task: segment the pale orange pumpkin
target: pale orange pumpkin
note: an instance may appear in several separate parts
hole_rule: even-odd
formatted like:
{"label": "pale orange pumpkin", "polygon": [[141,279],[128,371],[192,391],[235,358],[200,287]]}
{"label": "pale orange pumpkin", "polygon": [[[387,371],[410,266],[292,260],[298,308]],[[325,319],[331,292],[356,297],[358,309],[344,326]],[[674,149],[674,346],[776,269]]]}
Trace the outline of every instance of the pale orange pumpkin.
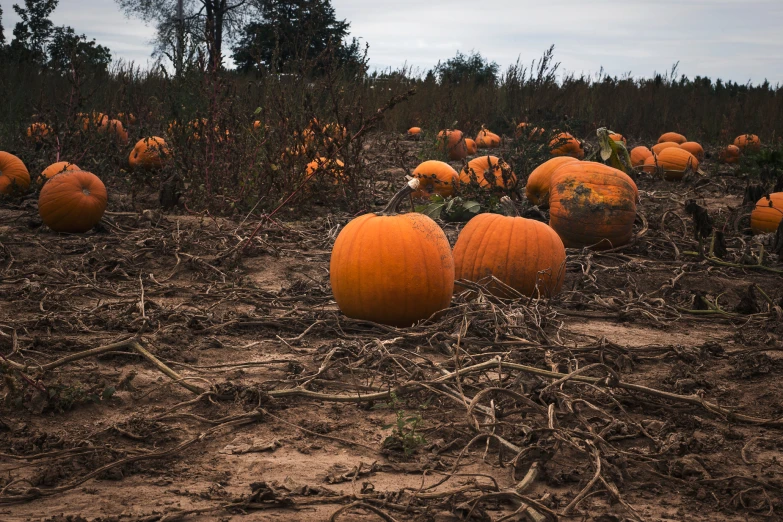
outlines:
{"label": "pale orange pumpkin", "polygon": [[435,160],[429,160],[419,164],[413,172],[412,176],[420,181],[419,189],[413,193],[413,198],[428,198],[433,194],[438,194],[444,197],[451,196],[454,192],[455,188],[459,185],[459,176],[455,170],[447,163]]}
{"label": "pale orange pumpkin", "polygon": [[507,189],[511,189],[516,185],[517,179],[510,166],[504,161],[494,156],[490,156],[482,155],[470,161],[460,172],[459,181],[464,184],[470,184],[474,178],[480,187],[489,189],[495,187]]}
{"label": "pale orange pumpkin", "polygon": [[630,151],[631,163],[633,167],[638,167],[644,165],[646,159],[653,155],[652,151],[648,148],[644,146],[637,146]]}
{"label": "pale orange pumpkin", "polygon": [[686,143],[687,139],[684,135],[674,132],[668,132],[661,135],[658,140],[658,143],[669,142],[673,142],[679,144]]}
{"label": "pale orange pumpkin", "polygon": [[52,178],[43,186],[39,198],[39,213],[43,222],[50,228],[57,232],[83,233],[89,230],[99,222],[107,206],[107,194],[105,186],[97,176],[88,172],[80,171],[66,171]]}
{"label": "pale orange pumpkin", "polygon": [[682,144],[681,143],[680,148],[687,151],[693,155],[699,162],[703,161],[705,157],[705,152],[703,148],[699,143],[695,142],[686,142]]}
{"label": "pale orange pumpkin", "polygon": [[568,156],[560,156],[548,160],[534,169],[528,178],[525,190],[527,199],[536,205],[548,204],[551,178],[554,172],[561,166],[567,163],[579,161],[575,158]]}
{"label": "pale orange pumpkin", "polygon": [[720,162],[729,164],[733,164],[738,162],[740,157],[741,151],[739,147],[735,145],[729,145],[720,151],[718,158]]}
{"label": "pale orange pumpkin", "polygon": [[70,163],[66,161],[61,161],[52,164],[43,170],[38,180],[38,184],[43,184],[56,175],[63,172],[68,171],[77,170],[75,171],[82,170],[77,165]]}
{"label": "pale orange pumpkin", "polygon": [[771,233],[775,233],[783,217],[783,191],[766,195],[757,202],[751,214],[751,228],[754,234]]}
{"label": "pale orange pumpkin", "polygon": [[736,137],[733,143],[736,146],[743,152],[755,152],[760,150],[761,144],[760,140],[758,136],[754,134],[745,134]]}
{"label": "pale orange pumpkin", "polygon": [[130,154],[129,161],[131,168],[139,168],[151,170],[161,168],[163,165],[164,158],[170,155],[170,150],[165,141],[159,137],[153,136],[139,140]]}
{"label": "pale orange pumpkin", "polygon": [[439,150],[445,152],[450,160],[456,161],[464,159],[467,155],[467,148],[462,131],[456,130],[447,130],[439,131],[437,138]]}
{"label": "pale orange pumpkin", "polygon": [[10,195],[16,190],[25,191],[29,188],[30,182],[30,176],[27,168],[20,158],[7,152],[0,152],[0,194]]}
{"label": "pale orange pumpkin", "polygon": [[662,142],[652,146],[651,150],[653,154],[661,154],[659,153],[668,148],[680,148],[679,144],[675,142]]}
{"label": "pale orange pumpkin", "polygon": [[573,136],[566,132],[556,134],[549,143],[550,151],[553,156],[570,156],[579,159],[584,159],[584,151],[583,144]]}

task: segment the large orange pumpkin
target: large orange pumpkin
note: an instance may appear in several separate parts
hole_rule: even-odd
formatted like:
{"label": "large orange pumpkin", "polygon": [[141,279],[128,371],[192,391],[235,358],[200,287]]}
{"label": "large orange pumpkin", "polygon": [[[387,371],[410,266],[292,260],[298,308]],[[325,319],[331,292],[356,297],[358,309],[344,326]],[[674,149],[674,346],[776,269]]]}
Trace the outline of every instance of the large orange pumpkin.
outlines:
{"label": "large orange pumpkin", "polygon": [[733,143],[736,146],[743,152],[749,151],[750,152],[754,152],[759,150],[761,145],[760,141],[758,136],[754,134],[745,134],[736,137]]}
{"label": "large orange pumpkin", "polygon": [[420,181],[419,189],[413,194],[413,197],[420,198],[428,198],[433,194],[438,194],[444,197],[451,196],[454,192],[455,187],[459,185],[459,176],[455,170],[447,163],[435,160],[428,160],[418,165],[411,175]]}
{"label": "large orange pumpkin", "polygon": [[650,149],[653,154],[658,154],[664,150],[668,148],[679,148],[679,144],[675,142],[662,142],[655,145]]}
{"label": "large orange pumpkin", "polygon": [[689,167],[694,172],[699,169],[699,161],[689,152],[679,147],[672,147],[664,150],[657,155],[657,161],[659,170],[661,170],[665,179],[669,181],[680,181]]}
{"label": "large orange pumpkin", "polygon": [[680,148],[687,151],[693,155],[699,162],[703,161],[705,156],[705,152],[703,148],[699,143],[695,142],[686,142],[682,144],[681,143]]}
{"label": "large orange pumpkin", "polygon": [[99,222],[107,206],[107,194],[105,186],[98,177],[91,173],[82,171],[67,171],[50,179],[42,188],[39,198],[39,213],[43,222],[54,231],[59,232],[81,233],[89,230]]}
{"label": "large orange pumpkin", "polygon": [[40,177],[38,181],[39,185],[44,183],[56,175],[63,172],[68,171],[76,170],[77,171],[82,170],[77,165],[64,161],[60,161],[52,164],[43,170]]}
{"label": "large orange pumpkin", "polygon": [[44,123],[34,123],[29,126],[27,130],[27,137],[33,139],[37,142],[42,142],[48,135],[52,133],[52,128],[48,124]]}
{"label": "large orange pumpkin", "polygon": [[467,138],[466,137],[465,141],[467,149],[467,154],[470,155],[475,155],[477,152],[477,148],[478,148],[476,143],[473,139]]}
{"label": "large orange pumpkin", "polygon": [[501,142],[501,138],[496,134],[486,129],[482,129],[477,135],[475,142],[478,148],[494,148],[499,146]]}
{"label": "large orange pumpkin", "polygon": [[430,218],[420,213],[395,214],[395,209],[410,194],[419,188],[419,179],[413,178],[404,189],[398,192],[382,212],[365,214],[349,222],[340,233],[335,242],[330,261],[330,279],[333,293],[339,309],[348,317],[400,327],[407,327],[448,307],[450,303],[454,284],[454,263],[449,243],[442,229]]}
{"label": "large orange pumpkin", "polygon": [[549,143],[550,151],[553,156],[570,156],[580,159],[584,159],[584,151],[583,144],[569,133],[564,132],[556,134]]}
{"label": "large orange pumpkin", "polygon": [[164,158],[171,153],[165,141],[161,137],[152,136],[138,141],[130,154],[129,161],[131,168],[157,169],[162,167]]}
{"label": "large orange pumpkin", "polygon": [[562,156],[549,159],[537,167],[533,170],[528,178],[525,190],[527,199],[536,205],[548,204],[551,178],[554,172],[561,166],[567,163],[580,161],[575,158],[568,156]]}
{"label": "large orange pumpkin", "polygon": [[764,233],[775,233],[783,217],[783,192],[777,192],[762,197],[756,204],[754,209],[751,214],[751,228],[753,232],[757,234]]}
{"label": "large orange pumpkin", "polygon": [[128,142],[128,133],[124,128],[122,122],[118,120],[113,120],[105,118],[98,128],[98,132],[104,134],[104,133],[108,134],[121,143],[124,144]]}
{"label": "large orange pumpkin", "polygon": [[658,143],[669,142],[673,142],[679,144],[686,143],[687,139],[684,135],[674,132],[668,132],[661,135],[658,140]]}
{"label": "large orange pumpkin", "polygon": [[621,246],[630,240],[636,213],[636,203],[638,199],[638,190],[632,179],[623,172],[603,164],[592,162],[572,162],[559,167],[552,177],[549,202],[550,206],[550,226],[558,233],[566,247],[577,247],[594,246],[598,248],[609,248]]}
{"label": "large orange pumpkin", "polygon": [[739,147],[735,145],[729,145],[720,151],[718,158],[720,162],[730,164],[738,163],[741,151]]}
{"label": "large orange pumpkin", "polygon": [[653,155],[652,151],[648,148],[644,146],[637,146],[630,151],[631,163],[633,167],[644,165],[646,159]]}
{"label": "large orange pumpkin", "polygon": [[[460,233],[454,248],[455,278],[478,282],[492,276],[525,296],[554,296],[560,289],[564,279],[566,257],[564,245],[557,233],[544,223],[524,218],[485,213],[472,218]],[[489,283],[487,287],[495,294],[504,297],[512,297],[504,292],[502,286]]]}
{"label": "large orange pumpkin", "polygon": [[464,159],[467,155],[467,148],[462,131],[456,130],[443,130],[438,133],[437,139],[438,141],[438,149],[445,152],[450,160],[456,161]]}
{"label": "large orange pumpkin", "polygon": [[15,189],[23,191],[28,190],[30,183],[30,176],[28,171],[21,159],[7,152],[0,152],[0,194],[11,194]]}
{"label": "large orange pumpkin", "polygon": [[504,161],[494,156],[480,156],[470,161],[462,170],[459,177],[460,182],[469,185],[474,178],[482,188],[487,188],[496,187],[510,189],[516,185],[517,179],[510,166]]}

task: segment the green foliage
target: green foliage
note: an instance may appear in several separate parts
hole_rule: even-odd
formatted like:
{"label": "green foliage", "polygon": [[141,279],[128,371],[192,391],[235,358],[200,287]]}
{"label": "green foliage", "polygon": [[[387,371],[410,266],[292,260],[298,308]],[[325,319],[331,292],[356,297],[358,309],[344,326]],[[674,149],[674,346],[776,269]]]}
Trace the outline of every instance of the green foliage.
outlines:
{"label": "green foliage", "polygon": [[53,24],[49,18],[60,0],[24,0],[24,8],[15,3],[12,7],[21,20],[16,24],[13,31],[14,39],[11,43],[9,51],[14,59],[20,62],[29,62],[42,65],[46,62],[46,46]]}
{"label": "green foliage", "polygon": [[[403,451],[405,455],[410,456],[420,447],[426,443],[426,439],[417,431],[422,421],[422,417],[418,414],[409,415],[405,410],[399,407],[400,402],[396,395],[392,392],[389,403],[376,406],[376,409],[396,409],[394,424],[383,425],[383,429],[392,429],[392,433],[385,439],[382,445],[387,450],[399,450]],[[425,404],[420,407],[425,410],[428,405]]]}
{"label": "green foliage", "polygon": [[463,200],[460,196],[454,197],[450,196],[446,198],[436,194],[430,196],[430,203],[424,205],[416,206],[415,210],[433,219],[440,219],[451,222],[467,222],[481,211],[481,205],[477,201]]}
{"label": "green foliage", "polygon": [[597,131],[598,140],[600,149],[599,152],[601,159],[608,165],[630,175],[633,171],[630,156],[624,144],[610,138],[610,134],[615,132],[604,128],[599,128]]}
{"label": "green foliage", "polygon": [[108,48],[97,44],[95,40],[89,41],[85,35],[77,35],[72,27],[62,26],[54,29],[47,47],[49,58],[49,65],[52,69],[63,72],[69,71],[75,65],[85,65],[90,68],[105,71],[111,62],[111,54]]}
{"label": "green foliage", "polygon": [[[0,46],[1,47],[6,44],[5,43],[5,39],[4,28],[2,24],[2,17],[3,13],[2,6],[0,6]],[[2,54],[2,49],[0,47],[0,54],[1,52]]]}
{"label": "green foliage", "polygon": [[434,69],[434,73],[441,84],[461,84],[490,85],[496,84],[499,70],[499,65],[495,62],[490,62],[478,52],[472,52],[469,56],[458,51],[455,57],[449,59],[444,63],[438,63]]}

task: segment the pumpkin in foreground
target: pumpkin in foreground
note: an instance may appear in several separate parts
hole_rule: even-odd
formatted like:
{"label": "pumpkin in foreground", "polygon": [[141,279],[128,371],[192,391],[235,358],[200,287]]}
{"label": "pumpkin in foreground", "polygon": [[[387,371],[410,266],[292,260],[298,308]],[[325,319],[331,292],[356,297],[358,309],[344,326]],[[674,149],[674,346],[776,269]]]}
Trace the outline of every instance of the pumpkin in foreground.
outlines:
{"label": "pumpkin in foreground", "polygon": [[158,169],[162,167],[164,157],[170,154],[169,149],[165,141],[161,137],[153,136],[138,141],[134,148],[130,154],[129,161],[131,168]]}
{"label": "pumpkin in foreground", "polygon": [[757,234],[766,233],[775,233],[783,217],[783,192],[778,192],[763,196],[756,204],[751,214],[751,228],[753,232]]}
{"label": "pumpkin in foreground", "polygon": [[574,162],[560,166],[552,177],[549,202],[550,206],[550,226],[558,233],[566,247],[575,248],[590,246],[600,249],[614,248],[626,244],[631,239],[638,197],[638,190],[632,179],[623,172],[603,164],[592,162]]}
{"label": "pumpkin in foreground", "polygon": [[456,171],[447,163],[436,160],[430,160],[422,162],[413,172],[412,176],[420,181],[419,189],[413,193],[413,198],[429,198],[432,194],[436,194],[446,197],[453,195],[455,187],[459,185],[459,176]]}
{"label": "pumpkin in foreground", "polygon": [[11,194],[15,188],[19,190],[24,191],[28,189],[30,184],[30,176],[27,168],[22,161],[16,156],[7,152],[0,152],[0,194]]}
{"label": "pumpkin in foreground", "polygon": [[83,170],[76,165],[65,161],[60,161],[50,165],[42,171],[37,183],[42,184],[58,174],[66,171]]}
{"label": "pumpkin in foreground", "polygon": [[479,186],[486,189],[497,187],[507,189],[511,189],[516,185],[517,179],[510,166],[504,161],[495,156],[480,156],[470,161],[460,172],[459,181],[464,184],[469,184],[475,179]]}
{"label": "pumpkin in foreground", "polygon": [[330,261],[330,279],[333,293],[339,309],[348,317],[399,327],[407,327],[427,318],[449,306],[454,287],[454,263],[449,243],[442,229],[431,218],[419,213],[395,214],[395,210],[403,200],[419,188],[419,180],[414,178],[394,196],[383,212],[369,213],[354,219],[345,226],[336,239]]}
{"label": "pumpkin in foreground", "polygon": [[528,178],[525,190],[527,199],[536,205],[548,204],[550,188],[551,178],[554,172],[561,166],[567,163],[580,161],[575,158],[568,156],[563,156],[550,159],[537,167],[533,170]]}
{"label": "pumpkin in foreground", "polygon": [[460,233],[453,251],[456,278],[477,282],[487,282],[487,288],[495,295],[502,297],[513,297],[512,293],[500,285],[487,281],[491,275],[523,295],[535,297],[543,296],[550,297],[556,294],[562,286],[565,270],[565,249],[562,241],[555,231],[545,224],[535,220],[485,213],[472,218]]}
{"label": "pumpkin in foreground", "polygon": [[105,186],[98,177],[91,173],[83,171],[66,171],[52,178],[43,186],[39,198],[39,213],[43,222],[52,230],[58,232],[81,233],[88,231],[99,222],[105,211],[107,204],[107,194]]}

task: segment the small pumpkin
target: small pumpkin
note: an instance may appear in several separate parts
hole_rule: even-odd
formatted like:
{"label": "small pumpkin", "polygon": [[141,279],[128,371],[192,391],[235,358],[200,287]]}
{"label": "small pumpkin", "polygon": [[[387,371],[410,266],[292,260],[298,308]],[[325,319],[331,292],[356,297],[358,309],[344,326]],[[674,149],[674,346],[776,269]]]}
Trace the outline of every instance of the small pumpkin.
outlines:
{"label": "small pumpkin", "polygon": [[[555,231],[545,224],[535,220],[487,213],[474,216],[461,231],[454,247],[455,278],[478,282],[493,276],[522,295],[551,297],[561,290],[564,278],[566,254],[563,242]],[[501,286],[490,283],[487,287],[492,293],[501,297],[513,297]]]}
{"label": "small pumpkin", "polygon": [[474,178],[481,188],[486,188],[497,187],[507,189],[511,189],[516,185],[517,179],[510,166],[504,161],[494,156],[488,156],[484,155],[473,159],[464,167],[460,173],[459,179],[460,183],[469,184]]}
{"label": "small pumpkin", "polygon": [[680,145],[680,148],[687,151],[693,155],[699,162],[703,161],[705,157],[705,152],[703,148],[699,143],[690,141],[684,143]]}
{"label": "small pumpkin", "polygon": [[776,232],[780,223],[783,218],[783,191],[766,195],[757,202],[751,214],[751,230],[756,234]]}
{"label": "small pumpkin", "polygon": [[657,154],[657,161],[659,170],[661,170],[665,179],[669,181],[678,181],[682,179],[687,170],[697,171],[699,167],[699,161],[689,152],[679,147],[670,147]]}
{"label": "small pumpkin", "polygon": [[733,144],[739,148],[741,152],[755,152],[760,150],[761,144],[760,140],[758,136],[754,134],[746,134],[735,137]]}
{"label": "small pumpkin", "polygon": [[428,160],[418,165],[411,175],[420,180],[419,189],[413,193],[413,198],[428,198],[433,194],[438,194],[444,197],[450,196],[454,193],[455,187],[459,185],[459,175],[449,164],[441,161],[433,160]]}
{"label": "small pumpkin", "polygon": [[333,183],[336,185],[345,180],[344,169],[344,164],[340,159],[331,160],[327,158],[321,157],[307,164],[306,169],[306,178],[309,179],[313,177],[319,170],[324,172],[332,178],[333,178]]}
{"label": "small pumpkin", "polygon": [[477,152],[477,146],[476,142],[472,139],[468,138],[465,139],[467,149],[467,153],[470,157],[470,155],[475,155]]}
{"label": "small pumpkin", "polygon": [[550,151],[553,156],[570,156],[579,159],[583,159],[585,155],[583,145],[582,143],[569,133],[565,132],[556,134],[549,143]]}
{"label": "small pumpkin", "polygon": [[52,164],[43,170],[38,180],[38,184],[43,184],[53,177],[58,174],[66,171],[81,170],[77,165],[70,163],[66,161],[61,161]]}
{"label": "small pumpkin", "polygon": [[118,120],[113,120],[105,118],[98,129],[98,132],[102,134],[107,134],[111,136],[119,142],[125,145],[128,141],[128,133],[124,128],[122,122]]}
{"label": "small pumpkin", "polygon": [[527,199],[536,205],[548,204],[550,188],[551,178],[554,172],[561,166],[567,163],[579,161],[575,158],[568,156],[560,156],[548,160],[534,169],[528,178],[525,190]]}
{"label": "small pumpkin", "polygon": [[416,139],[421,136],[422,130],[420,127],[411,127],[407,132],[407,137]]}
{"label": "small pumpkin", "polygon": [[164,158],[170,154],[170,150],[165,141],[161,137],[153,136],[139,140],[130,154],[129,161],[131,168],[141,168],[150,170],[162,168],[163,164]]}
{"label": "small pumpkin", "polygon": [[617,247],[625,244],[631,239],[638,197],[638,190],[632,179],[621,171],[600,163],[583,161],[564,164],[552,176],[549,202],[550,206],[550,225],[562,239],[565,246],[579,248],[589,246],[601,249]]}
{"label": "small pumpkin", "polygon": [[37,143],[42,141],[53,132],[51,127],[47,124],[38,122],[30,125],[26,131],[28,138],[34,139]]}
{"label": "small pumpkin", "polygon": [[646,158],[643,165],[643,170],[645,173],[652,174],[656,173],[658,170],[658,166],[656,154],[652,154]]}
{"label": "small pumpkin", "polygon": [[130,113],[119,112],[117,115],[117,119],[121,121],[126,125],[136,125],[137,120],[134,114]]}
{"label": "small pumpkin", "polygon": [[675,132],[668,132],[661,135],[658,140],[658,143],[671,142],[675,143],[680,144],[687,142],[687,138],[683,135]]}
{"label": "small pumpkin", "polygon": [[527,134],[527,139],[533,139],[544,135],[544,129],[536,127],[532,127],[527,123],[523,122],[518,124],[515,130],[515,136],[517,139],[521,138]]}
{"label": "small pumpkin", "polygon": [[462,131],[456,130],[447,130],[439,131],[437,138],[438,142],[438,150],[446,152],[449,159],[453,161],[463,160],[467,155],[467,148]]}
{"label": "small pumpkin", "polygon": [[80,112],[77,116],[81,118],[82,130],[86,132],[92,127],[97,128],[101,127],[109,118],[102,113],[98,112],[94,112],[88,115]]}
{"label": "small pumpkin", "polygon": [[407,327],[427,318],[449,306],[454,286],[454,263],[449,243],[442,229],[430,218],[420,213],[395,214],[396,209],[402,201],[419,188],[419,180],[414,178],[395,195],[382,212],[366,214],[354,219],[345,226],[336,239],[330,259],[330,281],[335,300],[341,311],[348,317],[399,327]]}
{"label": "small pumpkin", "polygon": [[651,150],[645,146],[637,146],[630,151],[631,163],[633,167],[638,167],[644,165],[646,159],[653,155]]}
{"label": "small pumpkin", "polygon": [[88,231],[99,222],[105,211],[107,204],[107,194],[105,186],[98,177],[91,173],[83,171],[66,171],[52,178],[43,186],[39,198],[39,213],[43,222],[54,231],[58,232],[81,233]]}
{"label": "small pumpkin", "polygon": [[651,150],[653,154],[660,154],[664,150],[668,148],[677,148],[681,147],[675,142],[662,142],[652,146]]}
{"label": "small pumpkin", "polygon": [[15,190],[25,191],[29,188],[30,182],[30,176],[27,168],[20,158],[7,152],[0,152],[0,194],[11,194]]}
{"label": "small pumpkin", "polygon": [[626,138],[622,135],[618,133],[611,133],[613,134],[609,134],[609,138],[617,142],[621,142],[625,145],[627,143]]}
{"label": "small pumpkin", "polygon": [[735,145],[729,145],[720,151],[718,157],[719,161],[723,163],[729,164],[733,164],[738,162],[740,157],[741,151],[739,147]]}
{"label": "small pumpkin", "polygon": [[501,138],[496,134],[486,129],[482,129],[477,135],[475,142],[478,148],[494,148],[499,146],[501,142]]}

